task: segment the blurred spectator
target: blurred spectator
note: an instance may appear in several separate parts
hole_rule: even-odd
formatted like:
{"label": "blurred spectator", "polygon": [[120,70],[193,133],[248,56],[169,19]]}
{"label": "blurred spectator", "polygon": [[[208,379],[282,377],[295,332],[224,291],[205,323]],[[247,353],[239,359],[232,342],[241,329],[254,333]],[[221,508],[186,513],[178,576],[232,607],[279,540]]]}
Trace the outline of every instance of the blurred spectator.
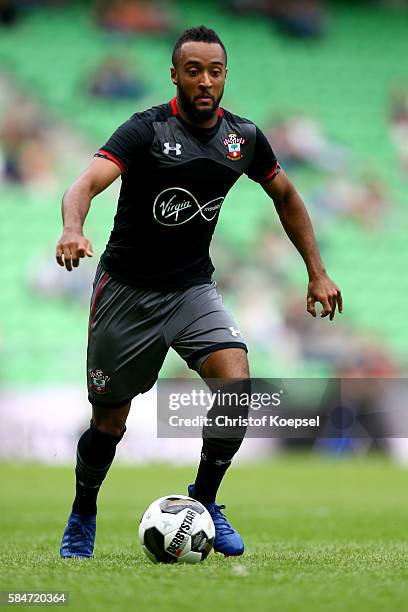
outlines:
{"label": "blurred spectator", "polygon": [[305,299],[294,292],[288,300],[283,312],[286,327],[290,335],[295,334],[300,343],[301,351],[301,358],[306,361],[313,360],[319,360],[332,367],[336,378],[389,378],[397,376],[400,372],[398,364],[380,341],[374,334],[365,334],[350,327],[338,319],[335,326],[319,326],[305,311]]}
{"label": "blurred spectator", "polygon": [[295,115],[286,119],[274,122],[267,135],[282,164],[287,167],[294,165],[310,165],[322,170],[340,173],[346,167],[348,155],[346,150],[338,144],[331,142],[323,132],[322,128],[318,121],[310,117],[299,115]]}
{"label": "blurred spectator", "polygon": [[323,4],[321,0],[287,0],[284,3],[279,0],[226,0],[226,3],[229,8],[240,14],[255,14],[269,18],[273,21],[281,32],[287,35],[300,38],[309,38],[318,37],[324,34],[325,30],[325,17],[323,8]]}
{"label": "blurred spectator", "polygon": [[[329,366],[334,367],[339,360],[346,359],[352,350],[352,339],[344,326],[337,316],[337,321],[335,326],[331,325],[316,325],[316,321],[306,312],[306,295],[302,296],[292,290],[286,297],[283,313],[284,321],[286,332],[289,336],[295,335],[299,344],[300,359],[306,361],[312,360],[316,361],[320,361]],[[316,308],[319,317],[319,304]]]}
{"label": "blurred spectator", "polygon": [[310,38],[319,37],[323,35],[325,31],[325,22],[321,0],[287,0],[283,3],[276,0],[272,0],[272,18],[281,32],[290,36],[301,38]]}
{"label": "blurred spectator", "polygon": [[364,227],[375,228],[379,226],[383,220],[387,205],[384,182],[372,173],[368,173],[357,182],[350,179],[346,173],[349,157],[346,149],[328,139],[318,121],[310,117],[299,115],[295,115],[288,118],[275,121],[271,129],[267,132],[267,136],[283,166],[289,169],[296,166],[310,166],[318,170],[329,172],[337,176],[324,183],[319,190],[311,194],[309,201],[318,211],[317,223],[331,220],[333,216],[345,216],[354,220]]}
{"label": "blurred spectator", "polygon": [[311,195],[310,200],[311,204],[317,208],[319,214],[318,218],[320,222],[330,219],[334,216],[341,216],[351,218],[363,227],[373,229],[380,227],[384,219],[384,215],[388,207],[385,195],[385,187],[383,182],[377,177],[373,175],[364,178],[359,182],[354,182],[346,177],[333,179],[325,183],[318,191]]}
{"label": "blurred spectator", "polygon": [[284,322],[284,315],[280,301],[282,297],[281,288],[274,286],[268,285],[264,274],[256,266],[248,266],[240,271],[240,279],[237,288],[237,319],[245,332],[245,336],[250,345],[256,345],[257,349],[267,353],[278,346],[280,354],[293,358],[297,358],[297,346],[293,346],[290,335],[285,333]]}
{"label": "blurred spectator", "polygon": [[88,80],[89,84],[89,92],[94,96],[112,99],[134,99],[143,96],[147,89],[138,77],[132,74],[127,61],[123,58],[110,56],[105,58],[95,72]]}
{"label": "blurred spectator", "polygon": [[373,337],[361,337],[358,342],[360,346],[348,355],[347,359],[341,360],[337,363],[336,375],[342,378],[358,378],[363,379],[367,378],[384,379],[398,377],[401,373],[400,368],[395,360],[382,344],[378,340]]}
{"label": "blurred spectator", "polygon": [[31,105],[21,100],[15,100],[5,111],[0,126],[0,142],[3,166],[3,179],[8,182],[24,184],[32,182],[49,182],[52,177],[51,155],[44,122]]}
{"label": "blurred spectator", "polygon": [[19,15],[19,11],[17,6],[15,0],[0,0],[0,26],[9,27],[14,25],[18,20]]}
{"label": "blurred spectator", "polygon": [[75,274],[67,274],[66,271],[58,267],[55,262],[55,255],[46,253],[42,258],[31,262],[27,275],[29,287],[34,294],[44,299],[51,300],[69,300],[76,304],[82,305],[88,308],[90,297],[90,291],[95,271],[95,266],[90,262],[86,262],[87,265],[81,265],[75,270]]}
{"label": "blurred spectator", "polygon": [[408,89],[397,89],[391,92],[391,132],[392,138],[400,158],[400,162],[403,170],[408,175]]}
{"label": "blurred spectator", "polygon": [[275,283],[279,281],[284,284],[286,283],[288,270],[291,266],[297,265],[298,261],[296,252],[287,237],[280,223],[272,219],[275,215],[275,211],[271,210],[271,221],[264,223],[264,227],[260,228],[257,240],[257,246],[253,256],[254,261],[265,276]]}
{"label": "blurred spectator", "polygon": [[173,21],[168,2],[156,2],[149,0],[97,0],[94,4],[94,12],[98,24],[108,30],[126,33],[133,33],[137,32],[144,33],[165,33],[172,30]]}

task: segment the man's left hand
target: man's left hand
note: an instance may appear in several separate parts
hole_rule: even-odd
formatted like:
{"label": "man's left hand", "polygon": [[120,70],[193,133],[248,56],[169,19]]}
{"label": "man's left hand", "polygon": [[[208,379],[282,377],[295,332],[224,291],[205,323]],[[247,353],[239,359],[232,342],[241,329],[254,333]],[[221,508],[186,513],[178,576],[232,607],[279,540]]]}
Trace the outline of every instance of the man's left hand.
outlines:
{"label": "man's left hand", "polygon": [[329,277],[324,273],[310,280],[308,284],[307,303],[307,311],[314,317],[316,317],[316,312],[315,303],[317,302],[321,303],[323,308],[321,313],[321,317],[325,317],[329,315],[329,319],[333,320],[337,305],[339,313],[342,313],[343,307],[341,291]]}

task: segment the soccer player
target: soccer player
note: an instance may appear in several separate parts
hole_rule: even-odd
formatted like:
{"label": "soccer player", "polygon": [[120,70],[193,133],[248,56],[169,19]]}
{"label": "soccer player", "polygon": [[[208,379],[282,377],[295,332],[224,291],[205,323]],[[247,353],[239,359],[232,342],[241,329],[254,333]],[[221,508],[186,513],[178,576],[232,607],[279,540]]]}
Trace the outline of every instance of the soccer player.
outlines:
{"label": "soccer player", "polygon": [[[89,428],[78,441],[76,471],[76,495],[61,544],[61,557],[92,557],[96,528],[97,494],[114,458],[117,444],[122,440],[132,399],[154,385],[167,352],[171,346],[204,379],[249,381],[246,344],[234,320],[224,307],[212,280],[213,265],[209,256],[209,247],[223,202],[229,190],[243,173],[258,183],[273,200],[284,229],[304,259],[308,273],[307,310],[315,318],[315,302],[322,303],[321,316],[333,319],[336,309],[343,310],[340,290],[327,275],[316,244],[310,219],[301,198],[278,162],[266,138],[255,124],[219,107],[227,74],[227,55],[224,45],[213,30],[202,26],[186,30],[176,42],[172,56],[171,79],[176,87],[176,96],[169,102],[135,114],[115,131],[84,172],[65,193],[62,204],[64,228],[56,249],[56,261],[70,271],[79,265],[80,258],[94,254],[90,243],[83,233],[83,224],[93,198],[121,176],[122,183],[113,230],[96,272],[90,311],[87,363],[87,380],[92,417]],[[222,479],[242,441],[243,434],[237,438],[204,436],[201,457],[195,482],[187,488],[189,495],[201,501],[211,513],[216,531],[214,549],[227,555],[241,555],[244,550],[243,540],[221,511],[225,507],[216,504],[216,494]]]}

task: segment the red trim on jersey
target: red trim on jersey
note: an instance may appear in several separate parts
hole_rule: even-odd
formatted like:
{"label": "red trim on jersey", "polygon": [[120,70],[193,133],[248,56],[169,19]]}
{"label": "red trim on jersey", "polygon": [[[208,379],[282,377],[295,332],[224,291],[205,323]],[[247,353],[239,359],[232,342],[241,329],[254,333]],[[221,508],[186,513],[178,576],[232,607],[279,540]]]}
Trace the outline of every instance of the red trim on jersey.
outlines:
{"label": "red trim on jersey", "polygon": [[278,167],[279,163],[277,161],[273,169],[268,175],[261,179],[258,179],[257,182],[264,182],[268,180],[273,177]]}
{"label": "red trim on jersey", "polygon": [[178,110],[176,97],[174,97],[171,101],[171,107],[173,115],[174,116],[178,114]]}
{"label": "red trim on jersey", "polygon": [[[179,114],[176,97],[174,97],[170,102],[173,115],[174,116],[176,116],[178,114]],[[218,116],[222,117],[223,115],[222,109],[219,106],[217,112]]]}
{"label": "red trim on jersey", "polygon": [[101,149],[97,151],[97,154],[101,154],[105,156],[108,159],[113,162],[119,167],[122,172],[125,172],[125,168],[124,167],[118,159],[114,156],[106,151],[102,149]]}
{"label": "red trim on jersey", "polygon": [[91,329],[95,313],[97,300],[104,285],[108,279],[109,278],[108,273],[106,271],[96,291],[94,299],[91,308],[88,331],[88,343]]}

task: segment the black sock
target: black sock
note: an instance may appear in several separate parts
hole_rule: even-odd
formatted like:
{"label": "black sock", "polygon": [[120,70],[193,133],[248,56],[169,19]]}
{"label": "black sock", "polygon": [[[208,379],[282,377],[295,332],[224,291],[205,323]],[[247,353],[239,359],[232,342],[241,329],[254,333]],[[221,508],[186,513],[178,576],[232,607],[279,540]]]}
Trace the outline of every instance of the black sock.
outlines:
{"label": "black sock", "polygon": [[[228,382],[217,390],[218,397],[208,414],[211,424],[203,427],[203,444],[200,462],[194,486],[194,498],[206,505],[215,501],[217,492],[222,480],[236,453],[239,449],[245,436],[246,428],[245,424],[239,424],[232,426],[220,426],[216,424],[218,417],[233,419],[240,417],[242,423],[248,417],[248,406],[251,390],[250,380],[237,380],[232,382]],[[248,400],[247,404],[243,402],[244,398]]]}
{"label": "black sock", "polygon": [[88,516],[96,514],[97,510],[96,502],[98,493],[101,485],[115,456],[116,447],[124,435],[126,427],[120,436],[112,436],[106,433],[100,432],[91,421],[90,428],[84,432],[78,442],[77,448],[76,479],[76,496],[73,504],[72,511],[79,514]]}
{"label": "black sock", "polygon": [[231,464],[231,459],[224,459],[205,454],[203,445],[203,450],[201,454],[201,458],[194,486],[194,498],[204,504],[207,504],[215,501],[217,492],[226,471]]}

